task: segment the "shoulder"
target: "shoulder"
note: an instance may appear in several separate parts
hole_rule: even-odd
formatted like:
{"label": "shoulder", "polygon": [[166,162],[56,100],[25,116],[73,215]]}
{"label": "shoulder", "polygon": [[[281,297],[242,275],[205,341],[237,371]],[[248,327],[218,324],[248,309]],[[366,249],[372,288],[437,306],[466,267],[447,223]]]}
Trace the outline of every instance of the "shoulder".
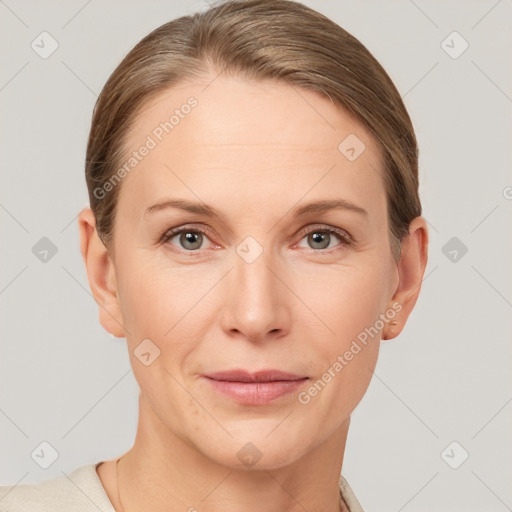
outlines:
{"label": "shoulder", "polygon": [[349,484],[343,475],[340,475],[339,484],[340,498],[344,503],[349,512],[364,512],[362,507],[355,495]]}
{"label": "shoulder", "polygon": [[20,484],[8,486],[0,486],[0,511],[5,512],[64,512],[68,511],[79,512],[115,512],[96,472],[97,463],[78,466],[71,473],[61,476],[47,479],[37,484]]}

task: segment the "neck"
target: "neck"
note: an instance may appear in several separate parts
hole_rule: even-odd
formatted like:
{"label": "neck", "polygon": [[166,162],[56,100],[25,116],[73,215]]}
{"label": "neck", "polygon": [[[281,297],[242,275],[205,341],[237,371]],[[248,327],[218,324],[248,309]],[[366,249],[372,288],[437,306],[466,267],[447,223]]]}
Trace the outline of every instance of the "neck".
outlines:
{"label": "neck", "polygon": [[196,448],[167,428],[157,417],[141,393],[139,403],[139,420],[136,438],[133,446],[122,458],[118,487],[125,512],[145,509],[154,512],[186,510],[191,512],[207,509],[211,512],[242,512],[255,510],[255,504],[269,512],[297,512],[307,510],[340,511],[339,489],[338,485],[350,418],[329,438],[292,464],[274,469],[256,468],[241,470],[221,465],[199,452]]}

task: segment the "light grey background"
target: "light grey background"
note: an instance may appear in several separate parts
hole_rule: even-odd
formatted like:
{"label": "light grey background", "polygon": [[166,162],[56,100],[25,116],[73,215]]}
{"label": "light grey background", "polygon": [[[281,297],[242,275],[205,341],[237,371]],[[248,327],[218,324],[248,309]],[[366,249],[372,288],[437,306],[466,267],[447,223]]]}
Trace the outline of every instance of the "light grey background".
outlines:
{"label": "light grey background", "polygon": [[[353,414],[343,471],[366,511],[503,511],[512,509],[512,374],[511,370],[512,298],[512,160],[512,1],[304,1],[328,16],[361,40],[388,71],[404,98],[419,138],[421,194],[424,214],[430,225],[430,257],[420,298],[406,328],[398,339],[382,342],[381,356],[368,392]],[[124,339],[114,339],[99,325],[97,307],[91,295],[80,253],[76,215],[88,203],[84,175],[85,147],[94,100],[113,69],[139,39],[164,22],[206,7],[205,1],[116,2],[111,0],[39,2],[0,0],[1,71],[0,88],[1,120],[0,187],[1,252],[0,279],[1,331],[0,384],[0,484],[30,483],[68,473],[77,466],[117,456],[131,446],[136,430],[138,388],[130,368]],[[44,441],[50,443],[60,455],[48,469],[41,469],[30,455]],[[30,46],[43,30],[49,32],[60,47],[44,60]],[[470,44],[458,58],[450,57],[440,44],[455,30]],[[31,250],[42,237],[50,238],[58,252],[44,264]],[[469,249],[465,255],[450,246],[442,248],[454,236]],[[450,37],[446,43],[458,52],[464,42]],[[470,456],[457,470],[448,466],[460,463],[464,449]],[[460,444],[447,450],[443,459],[441,452],[454,441]]]}

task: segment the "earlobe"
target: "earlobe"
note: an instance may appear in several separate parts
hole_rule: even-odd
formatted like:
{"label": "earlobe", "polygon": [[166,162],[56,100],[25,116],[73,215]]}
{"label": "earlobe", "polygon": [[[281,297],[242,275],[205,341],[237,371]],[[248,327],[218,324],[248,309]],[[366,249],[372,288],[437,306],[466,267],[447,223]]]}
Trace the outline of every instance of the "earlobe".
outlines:
{"label": "earlobe", "polygon": [[92,294],[99,307],[99,319],[101,324],[108,332],[117,337],[124,337],[125,333],[123,325],[121,310],[117,290],[114,265],[110,258],[104,245],[97,234],[95,217],[90,207],[86,207],[79,214],[78,220],[80,237],[80,246]]}
{"label": "earlobe", "polygon": [[392,339],[399,335],[405,326],[406,322],[416,303],[420,290],[428,258],[428,230],[426,222],[423,217],[416,217],[411,223],[409,229],[409,234],[403,239],[401,247],[401,257],[397,264],[399,283],[388,307],[392,307],[393,304],[400,304],[401,308],[397,314],[393,322],[387,323],[382,332],[382,339],[387,340]]}

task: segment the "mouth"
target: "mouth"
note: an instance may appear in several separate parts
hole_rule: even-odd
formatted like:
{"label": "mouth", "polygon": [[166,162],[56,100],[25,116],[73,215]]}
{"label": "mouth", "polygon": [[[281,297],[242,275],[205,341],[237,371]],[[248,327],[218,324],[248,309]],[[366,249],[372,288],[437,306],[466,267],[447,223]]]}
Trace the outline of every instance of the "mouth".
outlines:
{"label": "mouth", "polygon": [[260,405],[265,404],[296,391],[309,379],[309,377],[271,369],[273,370],[264,370],[251,373],[245,370],[235,370],[206,374],[202,376],[207,380],[214,390],[239,403],[249,405]]}

